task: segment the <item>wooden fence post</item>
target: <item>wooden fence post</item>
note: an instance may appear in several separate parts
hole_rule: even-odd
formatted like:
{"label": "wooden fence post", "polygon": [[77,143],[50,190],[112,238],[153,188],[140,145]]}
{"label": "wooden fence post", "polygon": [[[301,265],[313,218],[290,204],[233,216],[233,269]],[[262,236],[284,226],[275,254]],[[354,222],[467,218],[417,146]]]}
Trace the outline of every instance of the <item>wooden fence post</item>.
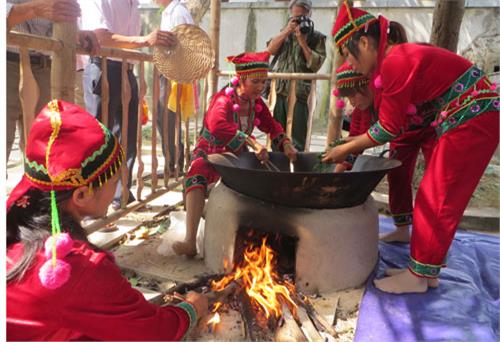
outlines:
{"label": "wooden fence post", "polygon": [[74,102],[74,97],[76,62],[77,26],[76,20],[75,22],[65,23],[54,23],[53,28],[53,38],[60,40],[62,44],[62,49],[54,54],[51,67],[51,92],[52,98],[63,100],[70,102]]}

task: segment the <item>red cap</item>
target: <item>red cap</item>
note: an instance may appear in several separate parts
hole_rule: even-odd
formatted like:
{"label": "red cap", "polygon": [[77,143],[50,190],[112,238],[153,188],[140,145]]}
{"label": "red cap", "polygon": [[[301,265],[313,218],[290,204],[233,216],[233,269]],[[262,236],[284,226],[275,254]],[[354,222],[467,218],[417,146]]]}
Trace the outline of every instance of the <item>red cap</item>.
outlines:
{"label": "red cap", "polygon": [[338,15],[336,20],[332,31],[332,35],[334,38],[336,46],[339,47],[343,46],[354,33],[360,29],[365,25],[377,20],[375,16],[363,10],[351,7],[349,5],[345,0],[339,10]]}
{"label": "red cap", "polygon": [[369,79],[363,75],[355,71],[349,63],[346,62],[336,70],[336,82],[337,88],[341,89],[358,87],[365,85],[369,83]]}
{"label": "red cap", "polygon": [[269,65],[269,60],[270,54],[266,51],[264,52],[257,52],[243,53],[236,56],[230,56],[226,58],[227,61],[235,64],[236,74],[243,78],[266,78],[268,73]]}
{"label": "red cap", "polygon": [[37,116],[30,130],[26,146],[24,165],[25,172],[22,179],[11,193],[7,202],[7,210],[30,189],[35,188],[44,191],[56,191],[73,189],[82,186],[102,185],[113,174],[117,172],[123,159],[123,152],[117,138],[103,125],[90,114],[77,105],[58,100],[53,100],[46,105]]}

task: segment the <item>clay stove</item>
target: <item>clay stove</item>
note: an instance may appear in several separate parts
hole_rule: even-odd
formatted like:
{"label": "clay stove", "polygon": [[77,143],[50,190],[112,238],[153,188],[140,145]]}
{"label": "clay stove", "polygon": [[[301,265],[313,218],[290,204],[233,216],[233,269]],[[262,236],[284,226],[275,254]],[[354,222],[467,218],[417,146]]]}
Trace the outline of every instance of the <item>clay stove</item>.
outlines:
{"label": "clay stove", "polygon": [[214,272],[230,271],[242,252],[242,242],[248,234],[264,234],[287,237],[286,252],[294,263],[295,286],[304,293],[325,292],[355,287],[364,283],[376,264],[378,256],[378,211],[370,193],[389,170],[400,165],[399,161],[377,157],[359,156],[352,171],[344,173],[316,173],[311,171],[317,160],[317,153],[300,153],[292,174],[287,158],[280,154],[271,153],[271,161],[282,171],[276,172],[265,170],[251,153],[245,153],[237,157],[231,154],[211,155],[209,160],[221,175],[222,181],[212,191],[207,205],[204,244],[206,265]]}

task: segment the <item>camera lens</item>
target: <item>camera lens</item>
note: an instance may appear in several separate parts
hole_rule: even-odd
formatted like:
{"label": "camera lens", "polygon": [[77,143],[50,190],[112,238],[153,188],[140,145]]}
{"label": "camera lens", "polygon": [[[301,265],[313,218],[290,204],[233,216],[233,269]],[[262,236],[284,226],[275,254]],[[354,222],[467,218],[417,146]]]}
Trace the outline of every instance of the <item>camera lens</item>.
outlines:
{"label": "camera lens", "polygon": [[310,33],[312,28],[309,22],[305,21],[302,21],[299,25],[299,29],[302,34],[308,34]]}

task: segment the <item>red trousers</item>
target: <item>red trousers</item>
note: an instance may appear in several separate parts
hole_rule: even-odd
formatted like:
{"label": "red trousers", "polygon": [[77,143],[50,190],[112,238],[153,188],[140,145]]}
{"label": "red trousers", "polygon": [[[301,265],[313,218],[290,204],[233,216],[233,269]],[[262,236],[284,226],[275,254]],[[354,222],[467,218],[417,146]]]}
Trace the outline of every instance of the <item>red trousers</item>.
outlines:
{"label": "red trousers", "polygon": [[489,111],[465,122],[459,126],[450,130],[440,137],[437,142],[416,196],[414,212],[413,232],[411,238],[411,255],[409,269],[416,275],[430,278],[437,277],[441,267],[444,263],[446,255],[467,205],[480,179],[499,143],[499,111]]}
{"label": "red trousers", "polygon": [[412,223],[413,204],[412,183],[415,166],[419,151],[422,150],[426,166],[429,162],[435,145],[437,140],[435,129],[430,127],[409,131],[390,142],[391,155],[395,154],[395,158],[401,161],[402,165],[398,168],[392,170],[388,173],[389,195],[389,206],[395,225],[400,226],[408,225]]}
{"label": "red trousers", "polygon": [[212,166],[208,162],[203,156],[199,156],[191,162],[191,164],[187,174],[185,178],[185,194],[195,189],[203,189],[206,193],[208,185],[217,182],[220,176]]}

